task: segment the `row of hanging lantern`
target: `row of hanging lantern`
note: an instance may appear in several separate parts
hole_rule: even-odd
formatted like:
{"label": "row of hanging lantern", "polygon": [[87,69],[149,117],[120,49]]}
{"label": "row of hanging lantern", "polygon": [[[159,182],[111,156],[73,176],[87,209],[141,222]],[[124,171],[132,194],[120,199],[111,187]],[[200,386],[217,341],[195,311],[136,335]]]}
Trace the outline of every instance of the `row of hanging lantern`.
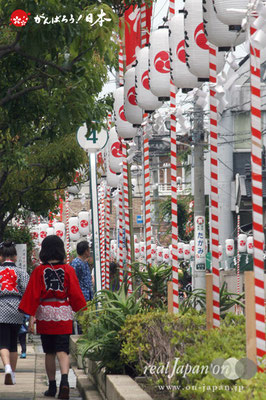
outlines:
{"label": "row of hanging lantern", "polygon": [[[69,218],[69,236],[71,241],[76,241],[80,239],[80,237],[89,235],[91,232],[91,215],[90,211],[81,211],[78,216]],[[62,222],[56,222],[51,226],[47,223],[41,223],[38,225],[34,225],[30,228],[32,238],[35,243],[41,244],[44,238],[50,235],[56,235],[60,237],[64,242],[66,238],[66,225]]]}
{"label": "row of hanging lantern", "polygon": [[[253,254],[253,246],[254,248],[253,240],[253,236],[248,236],[245,234],[240,234],[238,238],[237,243],[238,249],[240,253],[244,253]],[[232,258],[235,254],[235,240],[233,239],[226,239],[225,241],[225,245],[226,255]]]}

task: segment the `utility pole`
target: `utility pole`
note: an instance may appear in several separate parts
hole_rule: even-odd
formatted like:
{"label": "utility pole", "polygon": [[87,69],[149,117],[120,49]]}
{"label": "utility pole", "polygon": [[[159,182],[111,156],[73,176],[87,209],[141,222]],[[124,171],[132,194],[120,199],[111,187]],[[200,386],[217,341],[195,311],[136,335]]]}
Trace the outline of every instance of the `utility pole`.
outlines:
{"label": "utility pole", "polygon": [[195,261],[192,276],[192,285],[193,289],[202,289],[206,287],[206,281],[205,277],[206,271],[206,262],[205,239],[205,203],[204,180],[204,146],[203,144],[204,138],[203,112],[202,108],[195,104],[194,106],[193,121],[192,133],[194,141],[194,229],[195,251]]}

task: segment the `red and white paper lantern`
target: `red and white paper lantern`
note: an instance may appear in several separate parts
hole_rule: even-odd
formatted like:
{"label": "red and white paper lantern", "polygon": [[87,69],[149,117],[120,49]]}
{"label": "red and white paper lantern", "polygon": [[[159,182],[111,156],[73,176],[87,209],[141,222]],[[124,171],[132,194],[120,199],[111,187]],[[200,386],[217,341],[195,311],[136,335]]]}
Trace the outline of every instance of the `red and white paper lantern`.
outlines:
{"label": "red and white paper lantern", "polygon": [[90,223],[89,212],[85,211],[81,211],[78,215],[79,223],[79,230],[81,235],[84,236],[88,235],[90,232]]}
{"label": "red and white paper lantern", "polygon": [[39,225],[39,242],[42,243],[43,239],[47,237],[47,230],[49,226],[47,223],[42,223],[40,224]]}
{"label": "red and white paper lantern", "polygon": [[107,172],[107,178],[106,176],[107,185],[111,187],[112,188],[116,188],[120,186],[120,182],[121,174],[117,174],[114,172],[108,167]]}
{"label": "red and white paper lantern", "polygon": [[169,264],[170,262],[170,253],[169,248],[163,248],[163,259],[164,263]]}
{"label": "red and white paper lantern", "polygon": [[151,259],[154,260],[156,259],[156,254],[157,248],[156,244],[151,244]]}
{"label": "red and white paper lantern", "polygon": [[249,236],[248,238],[247,236],[247,253],[249,254],[253,254],[254,243],[253,236]]}
{"label": "red and white paper lantern", "polygon": [[169,50],[168,27],[163,26],[157,30],[151,33],[150,38],[149,61],[149,80],[150,88],[153,94],[158,97],[159,101],[166,101],[170,100],[170,67]]}
{"label": "red and white paper lantern", "polygon": [[234,31],[229,30],[229,26],[225,24],[219,20],[216,13],[214,9],[214,5],[213,0],[203,0],[202,4],[203,8],[203,19],[206,37],[210,43],[218,47],[219,50],[229,50],[231,46],[237,46],[245,41],[245,33],[241,33]]}
{"label": "red and white paper lantern", "polygon": [[55,234],[54,227],[48,227],[47,230],[47,236],[54,235]]}
{"label": "red and white paper lantern", "polygon": [[111,128],[109,132],[108,149],[108,163],[111,170],[116,173],[121,173],[122,171],[122,163],[123,157],[122,150],[122,146],[119,140],[118,141],[118,136],[115,127]]}
{"label": "red and white paper lantern", "polygon": [[178,242],[178,246],[177,251],[178,259],[183,259],[184,257],[184,243],[180,242]]}
{"label": "red and white paper lantern", "polygon": [[134,127],[138,127],[141,125],[142,121],[142,117],[143,111],[139,106],[136,101],[135,80],[135,67],[131,67],[125,74],[124,93],[124,113],[127,120],[129,122],[134,125],[132,126]]}
{"label": "red and white paper lantern", "polygon": [[135,243],[135,259],[139,259],[140,255],[140,243]]}
{"label": "red and white paper lantern", "polygon": [[157,246],[157,262],[159,263],[163,262],[163,247],[161,246]]}
{"label": "red and white paper lantern", "polygon": [[225,242],[226,255],[230,257],[233,257],[234,255],[234,239],[226,239]]}
{"label": "red and white paper lantern", "polygon": [[[191,73],[198,77],[201,81],[205,81],[209,79],[209,45],[204,32],[202,4],[202,0],[185,0],[185,17],[184,21],[185,35],[185,41],[186,59],[187,65]],[[220,72],[225,62],[223,52],[219,52],[217,55],[217,72]]]}
{"label": "red and white paper lantern", "polygon": [[140,243],[140,254],[141,258],[145,258],[146,256],[146,248],[145,243],[146,242],[142,241]]}
{"label": "red and white paper lantern", "polygon": [[[242,20],[245,16],[245,11],[247,10],[247,5],[248,7],[249,0],[213,0],[215,12],[217,13],[217,16],[220,21],[232,27],[236,27],[237,31],[242,24]],[[239,10],[243,10],[244,12],[239,12]]]}
{"label": "red and white paper lantern", "polygon": [[192,89],[200,86],[201,84],[198,80],[198,78],[190,72],[186,64],[185,46],[184,33],[184,13],[177,13],[169,22],[169,37],[170,57],[171,77],[174,83],[177,88],[188,89]]}
{"label": "red and white paper lantern", "polygon": [[80,238],[79,225],[78,217],[70,217],[69,220],[69,234],[70,240],[75,241],[76,241]]}
{"label": "red and white paper lantern", "polygon": [[133,126],[130,122],[128,122],[125,116],[124,107],[124,87],[119,87],[121,88],[116,89],[113,96],[114,96],[114,113],[115,125],[116,131],[119,137],[121,137],[125,139],[131,139],[136,136],[137,132],[137,128]]}
{"label": "red and white paper lantern", "polygon": [[240,234],[238,238],[238,246],[239,252],[247,252],[247,235],[245,234]]}
{"label": "red and white paper lantern", "polygon": [[135,68],[135,78],[136,100],[138,106],[142,108],[146,113],[150,113],[162,106],[162,102],[159,101],[157,96],[152,93],[150,89],[149,78],[149,48],[146,46],[139,51],[137,55],[137,64]]}
{"label": "red and white paper lantern", "polygon": [[[54,224],[54,233],[64,241],[65,241],[65,224],[62,222],[58,222]],[[48,235],[48,232],[47,233]]]}
{"label": "red and white paper lantern", "polygon": [[189,243],[190,247],[190,251],[191,257],[194,257],[195,255],[195,241],[193,240],[192,239]]}
{"label": "red and white paper lantern", "polygon": [[190,252],[190,245],[188,244],[184,244],[183,247],[183,252],[184,260],[190,260],[191,257]]}
{"label": "red and white paper lantern", "polygon": [[39,226],[37,225],[35,225],[31,227],[30,231],[32,239],[35,242],[37,242],[39,238]]}

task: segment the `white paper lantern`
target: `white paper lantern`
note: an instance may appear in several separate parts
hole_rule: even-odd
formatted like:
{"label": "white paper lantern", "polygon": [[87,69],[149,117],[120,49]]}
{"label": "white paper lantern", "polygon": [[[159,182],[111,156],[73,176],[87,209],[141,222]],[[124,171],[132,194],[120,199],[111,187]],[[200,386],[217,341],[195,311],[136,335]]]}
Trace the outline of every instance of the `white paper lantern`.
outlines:
{"label": "white paper lantern", "polygon": [[249,254],[253,254],[253,250],[254,244],[253,236],[249,236],[248,238],[247,236],[247,253]]}
{"label": "white paper lantern", "polygon": [[134,235],[134,243],[138,243],[138,239],[137,235]]}
{"label": "white paper lantern", "polygon": [[232,27],[234,26],[239,27],[241,26],[242,20],[245,16],[245,12],[243,13],[238,12],[237,10],[247,10],[247,5],[248,7],[249,0],[213,0],[214,4],[215,10],[220,21]]}
{"label": "white paper lantern", "polygon": [[156,254],[157,248],[156,244],[151,244],[151,259],[154,260],[156,259]]}
{"label": "white paper lantern", "polygon": [[116,173],[121,173],[122,171],[122,167],[123,155],[121,149],[121,144],[119,140],[118,141],[118,136],[115,127],[111,128],[109,133],[108,148],[108,164],[111,170]]}
{"label": "white paper lantern", "polygon": [[84,236],[89,234],[90,232],[89,226],[90,222],[89,217],[89,212],[85,211],[80,211],[78,215],[79,223],[79,230],[81,235]]}
{"label": "white paper lantern", "polygon": [[36,242],[38,241],[39,237],[39,226],[37,225],[35,225],[31,227],[30,230],[31,236],[33,241]]}
{"label": "white paper lantern", "polygon": [[47,237],[47,230],[49,226],[47,223],[42,223],[40,224],[39,225],[39,243],[42,243],[43,239]]}
{"label": "white paper lantern", "polygon": [[164,263],[169,264],[170,262],[170,253],[169,248],[163,248],[163,259]]}
{"label": "white paper lantern", "polygon": [[195,242],[196,241],[192,240],[189,242],[190,248],[190,253],[193,258],[195,255]]}
{"label": "white paper lantern", "polygon": [[183,250],[184,248],[184,243],[180,242],[179,241],[177,251],[178,259],[182,259],[184,258],[184,254]]}
{"label": "white paper lantern", "polygon": [[184,244],[183,246],[183,250],[184,260],[189,260],[191,256],[190,253],[190,245],[188,244]]}
{"label": "white paper lantern", "polygon": [[239,252],[247,252],[247,235],[245,234],[239,234],[238,241],[238,246]]}
{"label": "white paper lantern", "polygon": [[149,61],[149,80],[150,88],[153,94],[158,97],[159,101],[166,101],[170,100],[170,67],[169,50],[168,27],[160,27],[159,29],[151,33],[150,38]]}
{"label": "white paper lantern", "polygon": [[234,240],[232,239],[226,239],[225,241],[226,255],[230,257],[233,257],[234,255]]}
{"label": "white paper lantern", "polygon": [[188,90],[201,86],[201,82],[199,82],[197,77],[190,72],[186,64],[185,48],[184,31],[184,13],[177,13],[169,22],[169,37],[170,57],[171,77],[176,87]]}
{"label": "white paper lantern", "polygon": [[146,112],[150,113],[162,106],[162,102],[159,101],[157,96],[152,93],[150,89],[149,78],[149,50],[147,46],[139,51],[137,55],[137,64],[135,68],[135,79],[136,101],[139,106]]}
{"label": "white paper lantern", "polygon": [[54,235],[55,234],[54,229],[54,227],[48,227],[47,230],[47,236]]}
{"label": "white paper lantern", "polygon": [[135,259],[139,259],[140,255],[140,243],[135,243]]}
{"label": "white paper lantern", "polygon": [[69,234],[70,240],[75,241],[77,241],[80,237],[79,228],[79,224],[78,217],[70,217],[69,220]]}
{"label": "white paper lantern", "polygon": [[61,238],[64,242],[65,238],[65,224],[62,222],[58,222],[54,224],[54,234]]}
{"label": "white paper lantern", "polygon": [[[185,32],[185,41],[186,59],[187,65],[191,73],[198,77],[201,81],[205,81],[209,79],[209,46],[204,31],[202,4],[202,0],[185,0],[185,10],[186,10],[184,22]],[[217,55],[217,74],[221,71],[225,61],[223,52],[219,52]]]}
{"label": "white paper lantern", "polygon": [[161,263],[162,261],[163,263],[163,247],[161,246],[157,246],[157,262]]}
{"label": "white paper lantern", "polygon": [[245,34],[243,33],[238,34],[238,32],[234,31],[230,31],[228,25],[221,22],[218,18],[214,8],[213,0],[203,0],[202,4],[203,6],[203,19],[205,31],[206,36],[209,42],[216,46],[221,50],[229,50],[231,46],[237,46],[245,41]]}
{"label": "white paper lantern", "polygon": [[218,248],[218,252],[219,262],[221,262],[223,257],[223,250],[222,245],[219,245]]}
{"label": "white paper lantern", "polygon": [[140,256],[143,258],[147,257],[146,256],[146,248],[145,243],[146,242],[142,241],[140,243]]}
{"label": "white paper lantern", "polygon": [[124,113],[127,120],[129,122],[134,125],[133,126],[133,127],[137,127],[141,125],[142,121],[143,110],[139,107],[136,101],[135,80],[135,67],[131,67],[125,74],[124,93]]}
{"label": "white paper lantern", "polygon": [[131,139],[136,136],[137,132],[137,128],[133,126],[130,122],[128,122],[125,116],[124,109],[124,87],[119,87],[121,88],[116,89],[113,95],[114,97],[114,107],[113,105],[114,112],[115,126],[118,136],[127,139]]}
{"label": "white paper lantern", "polygon": [[110,168],[108,168],[107,173],[107,179],[106,177],[107,185],[110,186],[112,188],[116,188],[120,186],[120,180],[121,174],[117,174],[113,172]]}

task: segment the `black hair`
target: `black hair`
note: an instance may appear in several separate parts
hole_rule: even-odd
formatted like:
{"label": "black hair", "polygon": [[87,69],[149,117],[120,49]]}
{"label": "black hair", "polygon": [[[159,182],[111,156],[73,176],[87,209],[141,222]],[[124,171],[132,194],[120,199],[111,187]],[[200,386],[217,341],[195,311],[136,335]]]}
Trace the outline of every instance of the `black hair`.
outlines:
{"label": "black hair", "polygon": [[85,251],[89,249],[89,243],[85,240],[80,242],[77,245],[77,253],[80,257],[81,256],[85,253]]}
{"label": "black hair", "polygon": [[41,250],[39,254],[39,256],[40,260],[44,263],[46,263],[52,260],[58,260],[58,261],[63,263],[66,256],[64,247],[64,243],[61,238],[56,235],[48,235],[42,242]]}
{"label": "black hair", "polygon": [[4,258],[8,258],[13,257],[17,255],[16,247],[14,242],[10,240],[6,240],[0,244],[0,255]]}

